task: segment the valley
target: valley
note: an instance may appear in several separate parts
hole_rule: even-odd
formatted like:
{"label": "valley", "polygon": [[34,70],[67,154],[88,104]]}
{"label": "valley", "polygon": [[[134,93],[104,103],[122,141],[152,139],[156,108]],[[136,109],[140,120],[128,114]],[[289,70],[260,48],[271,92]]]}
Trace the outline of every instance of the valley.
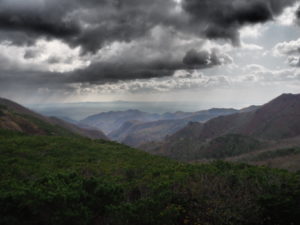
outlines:
{"label": "valley", "polygon": [[[213,225],[231,224],[236,225],[270,224],[291,225],[300,220],[299,215],[300,183],[299,170],[300,154],[299,115],[300,95],[283,95],[264,105],[243,110],[223,109],[214,109],[190,113],[182,113],[149,114],[136,110],[100,114],[81,121],[63,121],[57,118],[43,116],[7,99],[0,99],[0,207],[0,224],[41,224],[144,225],[204,224]],[[99,130],[100,126],[109,128],[120,126],[114,131],[106,130],[107,136]],[[128,145],[110,141],[109,138],[125,141]],[[143,150],[135,149],[127,145],[135,146]]]}

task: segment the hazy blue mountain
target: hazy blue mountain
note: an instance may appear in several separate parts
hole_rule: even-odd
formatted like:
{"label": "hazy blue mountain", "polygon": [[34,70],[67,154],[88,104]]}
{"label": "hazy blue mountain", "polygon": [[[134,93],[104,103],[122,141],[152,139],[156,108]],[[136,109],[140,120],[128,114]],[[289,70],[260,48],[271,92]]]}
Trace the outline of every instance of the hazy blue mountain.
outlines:
{"label": "hazy blue mountain", "polygon": [[144,112],[137,110],[128,110],[126,111],[114,111],[106,112],[90,116],[80,121],[80,123],[86,125],[102,130],[107,134],[111,132],[120,128],[125,122],[135,120],[146,122],[152,121],[159,120],[160,116],[159,114],[153,114]]}
{"label": "hazy blue mountain", "polygon": [[239,112],[239,110],[231,109],[210,109],[191,113],[187,112],[183,112],[179,111],[174,113],[165,113],[160,115],[158,120],[147,122],[141,120],[132,122],[130,121],[123,124],[119,129],[115,130],[108,134],[111,139],[135,147],[137,147],[147,142],[156,141],[160,141],[164,139],[167,135],[171,135],[184,127],[190,122],[204,122],[210,119],[217,117],[221,115],[227,115]]}
{"label": "hazy blue mountain", "polygon": [[136,102],[118,101],[113,102],[89,102],[71,103],[39,104],[35,104],[27,105],[27,107],[35,111],[47,116],[53,116],[61,118],[66,117],[78,121],[83,119],[89,116],[101,113],[112,111],[126,111],[132,109],[137,109],[137,110],[153,114],[162,114],[168,112],[174,113],[178,111],[193,112],[198,111],[201,109],[206,109],[207,107],[198,103],[190,102]]}

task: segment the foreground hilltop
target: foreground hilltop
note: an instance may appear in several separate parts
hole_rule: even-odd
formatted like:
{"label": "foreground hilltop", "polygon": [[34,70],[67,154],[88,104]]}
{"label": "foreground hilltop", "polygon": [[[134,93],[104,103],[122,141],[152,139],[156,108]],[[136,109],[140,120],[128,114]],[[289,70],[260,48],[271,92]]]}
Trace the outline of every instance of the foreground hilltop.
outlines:
{"label": "foreground hilltop", "polygon": [[93,140],[81,137],[51,136],[34,136],[7,130],[0,129],[0,225],[44,224],[55,225],[173,225],[193,225],[197,224],[218,225],[230,224],[235,225],[267,225],[271,224],[286,225],[298,224],[299,219],[300,179],[299,175],[280,170],[245,165],[216,162],[211,164],[193,165],[173,161],[163,157],[155,156],[112,142],[101,140]]}
{"label": "foreground hilltop", "polygon": [[84,129],[54,117],[46,117],[32,111],[14,102],[4,98],[0,98],[0,128],[12,130],[34,135],[68,135],[66,136],[75,135],[79,135],[87,137],[94,139],[109,139],[101,131],[93,129]]}

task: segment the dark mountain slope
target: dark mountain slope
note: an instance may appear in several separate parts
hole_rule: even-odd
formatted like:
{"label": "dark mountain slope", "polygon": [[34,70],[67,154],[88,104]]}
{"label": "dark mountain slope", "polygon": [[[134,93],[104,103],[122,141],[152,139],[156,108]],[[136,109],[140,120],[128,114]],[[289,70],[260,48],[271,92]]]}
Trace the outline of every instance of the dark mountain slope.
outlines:
{"label": "dark mountain slope", "polygon": [[[221,116],[211,120],[206,123],[197,125],[195,134],[200,139],[204,139],[213,138],[228,133],[238,133],[261,138],[272,139],[276,139],[287,138],[299,135],[300,133],[300,95],[284,94],[266,104],[254,111],[244,113],[234,114],[227,116]],[[185,131],[181,131],[177,134],[181,134]],[[185,130],[190,128],[186,127]]]}
{"label": "dark mountain slope", "polygon": [[12,101],[6,99],[0,98],[0,128],[12,130],[34,135],[80,135],[95,139],[107,139],[107,137],[100,131],[80,128],[74,125],[61,120],[57,118],[50,118],[43,116],[28,109]]}
{"label": "dark mountain slope", "polygon": [[267,141],[276,140],[281,140],[287,138],[291,138],[300,135],[300,95],[284,94],[253,111],[234,114],[226,116],[221,116],[211,120],[203,124],[197,123],[191,123],[187,126],[168,138],[162,143],[152,149],[145,149],[151,152],[151,150],[177,158],[181,158],[180,153],[185,155],[184,151],[191,152],[193,157],[203,157],[203,152],[207,143],[216,138],[230,134],[237,134],[254,139],[259,142],[261,140]]}

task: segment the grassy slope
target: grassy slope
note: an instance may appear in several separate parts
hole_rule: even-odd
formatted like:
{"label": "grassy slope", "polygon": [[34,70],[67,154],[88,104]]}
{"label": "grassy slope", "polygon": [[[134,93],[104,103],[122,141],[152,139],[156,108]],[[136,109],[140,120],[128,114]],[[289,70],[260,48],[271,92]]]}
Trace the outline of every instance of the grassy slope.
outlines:
{"label": "grassy slope", "polygon": [[112,224],[149,225],[188,224],[227,225],[277,224],[288,225],[299,220],[300,181],[298,175],[279,170],[236,164],[217,162],[207,165],[190,165],[151,155],[116,143],[105,141],[97,141],[84,138],[45,136],[29,136],[9,131],[0,130],[0,224],[50,224]]}

